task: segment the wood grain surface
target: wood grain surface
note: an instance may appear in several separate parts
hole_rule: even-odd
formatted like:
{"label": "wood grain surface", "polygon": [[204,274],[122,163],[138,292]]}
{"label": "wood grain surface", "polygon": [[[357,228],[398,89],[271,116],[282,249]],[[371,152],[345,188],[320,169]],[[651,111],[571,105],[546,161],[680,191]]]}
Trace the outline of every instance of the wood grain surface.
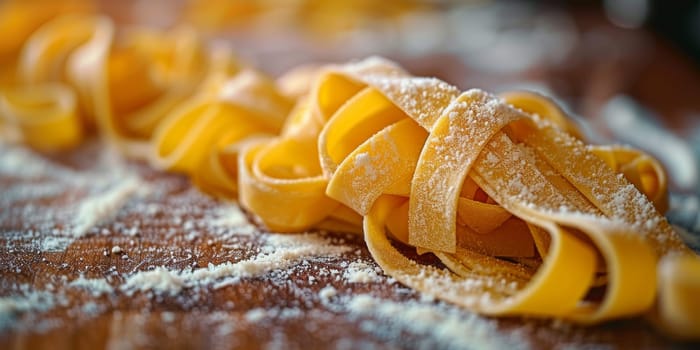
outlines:
{"label": "wood grain surface", "polygon": [[[212,225],[213,214],[236,205],[219,202],[200,193],[182,176],[157,172],[140,163],[111,163],[109,153],[94,141],[75,152],[58,156],[40,155],[17,146],[3,145],[0,149],[0,182],[3,194],[0,205],[0,349],[187,348],[499,348],[506,345],[524,348],[562,348],[570,346],[614,347],[648,349],[693,346],[667,340],[641,319],[622,320],[591,328],[582,328],[556,321],[482,318],[448,305],[425,299],[378,272],[375,278],[360,282],[341,277],[353,261],[377,269],[360,237],[343,234],[322,233],[317,237],[331,246],[345,247],[341,254],[312,254],[279,269],[273,268],[258,275],[229,280],[224,277],[183,288],[175,295],[155,288],[134,292],[124,288],[130,276],[162,266],[173,271],[207,268],[208,264],[234,263],[249,260],[265,246],[266,237],[280,235],[251,229],[250,222]],[[125,177],[137,177],[142,191],[133,193],[109,219],[103,220],[81,237],[71,237],[69,220],[76,219],[71,207],[125,182]],[[79,278],[106,281],[109,288],[76,287],[72,282]],[[9,301],[31,303],[17,309],[2,308]],[[357,307],[359,297],[375,302],[370,309]],[[109,186],[99,184],[101,177],[110,178],[109,172],[118,174]],[[67,236],[67,245],[63,249],[52,239]],[[23,160],[16,169],[7,167]],[[422,261],[434,264],[428,256]],[[121,253],[112,252],[119,245]]]}
{"label": "wood grain surface", "polygon": [[[590,328],[580,327],[558,321],[515,318],[493,319],[476,316],[458,308],[425,298],[380,273],[360,237],[338,233],[310,233],[313,240],[341,252],[311,254],[249,276],[224,275],[205,281],[190,279],[174,294],[170,282],[134,291],[128,281],[142,272],[163,268],[174,276],[231,263],[244,263],[269,250],[271,234],[249,220],[231,223],[224,218],[237,206],[202,195],[184,176],[155,171],[141,162],[123,162],[94,140],[73,152],[55,155],[38,154],[18,146],[0,143],[0,349],[121,349],[144,348],[185,349],[195,348],[296,349],[335,348],[345,349],[558,348],[697,348],[697,344],[674,342],[655,331],[644,318],[621,320]],[[573,17],[582,33],[594,33],[620,47],[618,52],[603,51],[583,39],[559,66],[537,66],[516,75],[496,75],[478,71],[454,55],[439,53],[413,57],[387,52],[415,74],[436,76],[463,88],[474,87],[493,89],[519,81],[543,81],[579,113],[595,118],[602,103],[617,93],[628,93],[663,116],[663,123],[681,132],[697,120],[687,116],[700,111],[700,74],[696,65],[653,36],[641,31],[627,31],[601,23],[601,13],[582,11]],[[257,38],[228,37],[236,49],[246,52],[264,71],[281,72],[280,55],[258,55],[248,46]],[[131,23],[135,13],[124,2],[102,1],[102,8],[122,23]],[[313,51],[290,55],[284,62],[288,65],[312,61],[338,60],[340,55]],[[96,198],[107,202],[106,214],[92,218],[84,209]],[[359,280],[347,275],[352,263],[362,268]],[[125,198],[109,197],[115,187]],[[419,258],[426,263],[437,263],[428,256]],[[77,235],[75,226],[89,224]],[[666,86],[684,87],[673,91]]]}

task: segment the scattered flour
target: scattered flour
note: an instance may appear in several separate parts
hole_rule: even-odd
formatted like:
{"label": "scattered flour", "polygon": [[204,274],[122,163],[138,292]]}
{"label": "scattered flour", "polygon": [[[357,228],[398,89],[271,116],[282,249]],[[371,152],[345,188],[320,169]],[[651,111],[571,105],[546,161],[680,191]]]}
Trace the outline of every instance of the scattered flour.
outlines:
{"label": "scattered flour", "polygon": [[244,318],[247,322],[256,324],[260,324],[267,319],[271,319],[275,318],[285,320],[292,319],[296,319],[304,316],[304,312],[298,308],[254,308],[245,313]]}
{"label": "scattered flour", "polygon": [[152,291],[156,293],[169,295],[173,296],[178,294],[185,286],[185,280],[175,272],[162,267],[159,267],[153,270],[139,272],[129,277],[126,281],[120,288],[128,294],[126,295],[132,295],[137,291],[145,292],[146,291]]}
{"label": "scattered flour", "polygon": [[166,311],[161,313],[161,320],[166,323],[172,323],[175,319],[176,317],[174,313]]}
{"label": "scattered flour", "polygon": [[[213,209],[207,221],[207,225],[212,228],[229,228],[234,227],[239,228],[238,233],[251,234],[258,232],[254,225],[251,225],[248,219],[237,204],[233,203],[229,203]],[[184,228],[188,229],[187,222]]]}
{"label": "scattered flour", "polygon": [[337,290],[332,286],[327,286],[325,287],[319,291],[319,296],[321,300],[325,302],[329,302],[331,299],[337,295]]}
{"label": "scattered flour", "polygon": [[[120,210],[129,199],[147,189],[134,171],[112,152],[104,149],[96,143],[85,147],[97,153],[98,162],[85,164],[85,169],[76,170],[51,161],[44,157],[20,146],[12,145],[0,141],[0,174],[3,178],[22,179],[22,182],[12,186],[0,196],[0,220],[6,227],[5,235],[21,241],[25,238],[42,251],[64,251],[73,241],[90,233],[94,226],[110,221]],[[41,202],[48,201],[61,200],[61,205],[46,205]]]}
{"label": "scattered flour", "polygon": [[250,310],[245,314],[245,318],[248,322],[255,323],[259,322],[264,319],[267,315],[267,310],[265,309],[259,308],[255,308]]}
{"label": "scattered flour", "polygon": [[362,319],[369,316],[377,320],[363,320],[361,327],[366,331],[387,340],[394,339],[401,339],[402,334],[408,333],[416,336],[415,342],[410,345],[415,348],[468,349],[529,349],[529,343],[525,335],[518,332],[512,332],[506,337],[498,330],[496,322],[462,310],[442,304],[426,303],[415,301],[397,302],[389,300],[378,299],[370,295],[363,294],[353,296],[347,301],[346,307],[350,314]]}
{"label": "scattered flour", "polygon": [[[275,283],[289,282],[294,273],[309,273],[309,286],[293,286],[295,292],[308,299],[320,300],[322,304],[360,324],[363,331],[386,341],[403,341],[405,335],[410,335],[410,347],[429,348],[523,349],[529,347],[527,339],[519,331],[506,333],[498,330],[497,322],[427,298],[400,302],[382,299],[369,294],[345,295],[345,288],[327,285],[318,291],[317,284],[323,274],[335,276],[335,283],[377,283],[386,279],[373,262],[359,259],[342,265],[340,269],[323,267],[324,259],[339,257],[355,248],[341,244],[321,234],[274,234],[256,235],[258,229],[250,223],[243,211],[234,203],[218,204],[193,188],[163,198],[159,197],[168,190],[167,184],[147,184],[127,168],[112,176],[102,168],[83,174],[67,169],[58,169],[52,164],[31,160],[26,168],[18,170],[13,174],[38,177],[50,173],[55,176],[48,183],[34,188],[16,189],[10,196],[0,196],[0,221],[10,220],[13,214],[4,210],[12,207],[13,201],[28,200],[61,194],[60,187],[88,188],[83,197],[50,215],[42,214],[42,207],[28,206],[21,211],[23,219],[41,214],[46,225],[38,225],[34,231],[25,230],[20,233],[30,237],[52,235],[42,238],[41,250],[62,250],[79,237],[97,232],[94,227],[117,221],[108,231],[131,238],[141,234],[140,222],[132,222],[122,225],[121,220],[111,220],[133,212],[178,230],[167,229],[168,238],[183,233],[187,242],[195,242],[206,232],[211,245],[220,244],[224,249],[245,249],[256,254],[242,260],[233,260],[200,268],[170,269],[163,267],[120,275],[126,279],[121,285],[112,286],[107,278],[88,279],[82,276],[68,283],[70,287],[86,290],[95,298],[122,290],[128,297],[140,292],[175,296],[190,288],[209,287],[217,288],[237,283],[242,279],[265,276]],[[61,304],[61,296],[47,291],[27,291],[19,295],[0,298],[0,330],[11,327],[20,315],[41,313]],[[273,319],[302,319],[308,316],[304,307],[276,307],[254,308],[244,314],[245,321],[262,325]],[[0,149],[0,175],[12,172],[5,167],[22,163],[17,158],[28,156],[20,151]],[[83,313],[94,314],[106,307],[95,300],[78,306]],[[176,319],[172,312],[163,312],[160,316],[163,322],[170,323]],[[62,219],[75,230],[49,227]],[[116,254],[124,253],[123,244],[104,251]],[[220,330],[224,332],[236,321],[228,317]],[[236,242],[236,236],[246,236],[246,243]],[[203,203],[211,205],[203,209],[198,206]],[[247,246],[248,241],[254,241],[255,245]],[[115,283],[120,279],[109,279]]]}
{"label": "scattered flour", "polygon": [[94,297],[98,297],[105,294],[109,294],[114,291],[113,287],[103,278],[88,279],[81,275],[80,277],[72,281],[68,284],[69,286],[84,289],[90,292]]}
{"label": "scattered flour", "polygon": [[0,297],[0,331],[10,328],[15,324],[17,317],[25,312],[38,313],[45,312],[51,309],[57,304],[62,302],[62,298],[54,293],[45,291],[34,291],[27,285],[21,285],[21,294],[12,296]]}
{"label": "scattered flour", "polygon": [[226,262],[218,265],[210,264],[205,268],[181,271],[171,270],[161,267],[154,270],[138,272],[129,277],[121,289],[132,294],[136,291],[152,291],[158,294],[176,295],[185,288],[202,286],[216,282],[215,288],[219,288],[227,285],[236,283],[242,278],[250,278],[260,276],[273,271],[287,270],[292,267],[309,259],[335,256],[350,251],[350,247],[332,244],[330,240],[318,234],[307,233],[305,234],[272,234],[266,235],[266,244],[260,248],[260,253],[249,259],[236,262]]}
{"label": "scattered flour", "polygon": [[72,233],[74,237],[80,237],[86,234],[93,227],[108,220],[113,219],[121,208],[137,191],[143,185],[138,178],[131,176],[120,182],[116,183],[113,187],[106,191],[87,198],[83,200],[79,208]]}
{"label": "scattered flour", "polygon": [[377,282],[381,281],[380,277],[380,273],[377,267],[367,262],[361,261],[355,261],[350,263],[344,272],[343,276],[347,282],[352,283],[368,283]]}

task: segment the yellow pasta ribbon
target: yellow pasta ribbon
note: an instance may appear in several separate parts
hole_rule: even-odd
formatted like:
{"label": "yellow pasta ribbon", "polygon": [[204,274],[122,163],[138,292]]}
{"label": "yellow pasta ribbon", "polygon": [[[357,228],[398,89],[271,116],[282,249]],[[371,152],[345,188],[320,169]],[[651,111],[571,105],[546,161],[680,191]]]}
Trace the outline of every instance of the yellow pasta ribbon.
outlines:
{"label": "yellow pasta ribbon", "polygon": [[[94,6],[91,1],[77,0],[54,1],[50,0],[35,0],[31,1],[21,0],[7,0],[0,3],[0,32],[4,33],[3,38],[0,42],[0,62],[4,65],[15,60],[18,53],[35,30],[48,21],[61,14],[76,13],[89,13],[94,10]],[[8,78],[4,76],[1,78]]]}
{"label": "yellow pasta ribbon", "polygon": [[19,131],[23,142],[41,151],[48,152],[60,151],[73,148],[82,141],[83,129],[79,121],[75,96],[72,91],[59,84],[43,84],[41,85],[10,89],[0,95],[0,110],[6,116],[6,121]]}
{"label": "yellow pasta ribbon", "polygon": [[[17,82],[10,84],[5,90],[14,95],[13,90],[25,91],[24,86],[39,86],[47,83],[64,85],[63,89],[74,93],[77,106],[73,124],[81,124],[83,128],[90,130],[96,127],[110,142],[128,156],[144,158],[148,153],[149,141],[157,125],[178,105],[191,96],[215,75],[228,74],[237,69],[237,63],[230,54],[224,58],[213,50],[208,49],[193,29],[177,28],[169,32],[163,32],[140,28],[133,28],[118,33],[109,18],[84,14],[69,14],[47,21],[30,35],[18,53],[17,64]],[[6,98],[12,105],[13,98]]]}
{"label": "yellow pasta ribbon", "polygon": [[238,194],[238,154],[248,139],[254,136],[270,136],[278,134],[293,104],[293,99],[285,95],[273,80],[258,71],[238,65],[227,50],[217,49],[210,53],[211,66],[197,92],[178,104],[156,125],[151,141],[150,162],[158,169],[181,172],[191,175],[195,185],[205,192],[226,198],[236,198]]}
{"label": "yellow pasta ribbon", "polygon": [[[0,44],[0,98],[4,101],[0,106],[0,137],[9,140],[22,140],[32,147],[45,152],[67,149],[79,143],[82,138],[82,133],[75,104],[75,98],[68,96],[72,93],[54,82],[48,85],[36,87],[36,91],[23,85],[28,82],[21,72],[22,57],[26,52],[27,41],[37,29],[56,16],[63,14],[91,13],[93,9],[91,2],[79,0],[56,1],[20,1],[10,0],[0,3],[0,32],[4,34]],[[50,130],[58,130],[48,135],[44,133]]]}
{"label": "yellow pasta ribbon", "polygon": [[[385,272],[413,289],[488,315],[530,315],[562,318],[585,324],[648,313],[664,328],[681,337],[698,337],[697,319],[700,309],[693,296],[700,292],[700,258],[690,253],[662,215],[668,206],[666,175],[656,160],[632,148],[584,145],[582,132],[553,100],[530,92],[509,92],[498,97],[477,89],[464,92],[435,78],[415,78],[387,59],[373,58],[351,64],[298,68],[276,81],[242,65],[226,50],[208,48],[193,30],[181,27],[166,33],[138,28],[121,32],[105,17],[74,14],[53,19],[37,16],[18,37],[0,44],[0,55],[17,75],[16,81],[3,82],[0,98],[1,127],[17,130],[28,145],[47,152],[75,147],[93,127],[128,157],[147,158],[155,168],[186,173],[201,190],[226,198],[236,198],[270,230],[293,233],[314,228],[362,233],[373,257]],[[435,254],[448,269],[422,265],[404,256],[390,243],[389,236],[423,253]],[[601,301],[587,297],[595,288],[606,288]]]}
{"label": "yellow pasta ribbon", "polygon": [[697,278],[700,273],[700,257],[687,255],[669,255],[663,258],[658,268],[659,280],[658,278],[659,298],[655,313],[652,317],[653,321],[660,326],[662,330],[674,337],[689,340],[698,339],[700,332],[700,313],[696,312],[700,309],[700,301],[697,297],[700,290],[700,282]]}
{"label": "yellow pasta ribbon", "polygon": [[[256,165],[262,167],[255,182],[246,175],[241,182],[241,202],[275,230],[291,231],[316,225],[332,214],[331,203],[311,215],[305,211],[319,202],[310,201],[287,211],[274,205],[273,197],[294,195],[290,202],[305,203],[303,197],[326,201],[321,192],[327,180],[325,194],[364,216],[364,235],[374,257],[387,273],[416,289],[487,314],[500,315],[522,314],[561,317],[583,323],[594,323],[613,318],[643,313],[651,308],[656,296],[655,274],[658,257],[677,251],[690,254],[654,205],[665,211],[665,175],[659,164],[639,152],[619,147],[588,147],[563,129],[582,137],[553,101],[534,94],[507,94],[504,100],[475,89],[462,93],[440,81],[412,77],[387,61],[372,59],[355,64],[324,69],[311,89],[305,112],[292,118],[300,124],[323,125],[316,142],[313,131],[292,142],[285,136],[257,143],[240,162],[239,173],[254,173]],[[401,257],[386,239],[385,226],[399,240],[437,255],[452,272],[422,266]],[[602,280],[607,289],[601,302],[586,299],[586,294]],[[312,143],[317,143],[321,169],[314,168]],[[302,219],[302,225],[286,225],[294,218]]]}

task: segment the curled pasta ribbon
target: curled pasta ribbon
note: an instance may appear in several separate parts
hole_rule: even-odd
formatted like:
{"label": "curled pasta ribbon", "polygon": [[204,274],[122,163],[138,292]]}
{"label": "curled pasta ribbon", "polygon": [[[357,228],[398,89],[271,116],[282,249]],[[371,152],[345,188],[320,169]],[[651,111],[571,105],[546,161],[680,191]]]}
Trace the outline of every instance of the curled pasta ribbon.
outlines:
{"label": "curled pasta ribbon", "polygon": [[569,134],[580,140],[584,140],[584,135],[578,126],[557,103],[545,96],[534,92],[526,91],[511,91],[500,94],[500,97],[513,106],[531,115],[533,118],[550,122]]}
{"label": "curled pasta ribbon", "polygon": [[[650,200],[664,210],[665,176],[659,165],[634,150],[589,147],[565,131],[568,121],[552,101],[535,95],[520,96],[506,95],[504,100],[475,89],[460,94],[455,88],[438,80],[412,77],[386,60],[372,59],[354,64],[323,69],[285,128],[290,134],[258,141],[245,147],[239,160],[241,203],[274,230],[291,231],[317,226],[333,215],[336,208],[349,208],[363,216],[364,236],[373,256],[388,274],[418,290],[486,314],[497,315],[520,314],[561,317],[584,323],[596,323],[612,318],[643,313],[650,308],[656,298],[656,267],[658,258],[672,251],[690,254]],[[396,239],[439,257],[450,270],[423,266],[403,256],[388,242],[386,230]],[[592,288],[603,285],[606,293],[600,302],[586,297]]]}
{"label": "curled pasta ribbon", "polygon": [[[23,101],[28,102],[27,98],[40,102],[27,94],[27,90],[20,86],[24,83],[19,78],[18,66],[20,62],[20,54],[28,38],[42,25],[58,15],[74,13],[89,13],[93,11],[93,6],[90,2],[81,0],[71,0],[58,2],[52,1],[21,1],[10,0],[0,3],[0,33],[4,33],[0,43],[0,95],[4,89],[6,104],[10,108],[18,94],[23,96]],[[18,122],[18,118],[27,123],[27,118],[20,117],[16,113],[0,110],[0,137],[10,140],[23,140],[33,147],[45,151],[52,151],[58,149],[65,149],[78,142],[68,141],[71,137],[66,133],[61,137],[53,135],[39,142],[37,136],[25,134],[42,127],[43,119],[56,126],[57,119],[53,117],[45,118],[31,118],[31,124]],[[40,97],[35,93],[30,94],[48,103],[57,103],[54,86],[38,88],[43,91],[51,91],[52,97]],[[50,147],[53,139],[56,143],[55,147]],[[16,106],[19,110],[27,106]]]}
{"label": "curled pasta ribbon", "polygon": [[184,99],[190,96],[205,77],[204,67],[209,66],[202,44],[194,32],[184,29],[177,29],[167,33],[162,33],[139,29],[129,32],[120,40],[115,40],[112,24],[106,22],[94,30],[91,39],[78,49],[69,67],[70,80],[76,85],[87,108],[97,121],[97,126],[109,141],[127,155],[133,157],[143,157],[148,154],[149,140],[157,125]]}
{"label": "curled pasta ribbon", "polygon": [[138,28],[131,29],[117,34],[113,23],[106,17],[81,14],[72,14],[57,17],[38,28],[27,40],[18,56],[17,73],[20,85],[35,86],[48,82],[61,84],[74,91],[78,105],[79,118],[87,130],[97,127],[106,138],[128,156],[143,157],[148,153],[149,141],[157,125],[179,104],[200,89],[204,89],[212,77],[238,69],[236,61],[229,55],[224,58],[206,47],[193,30],[177,28],[169,32],[161,32]]}
{"label": "curled pasta ribbon", "polygon": [[173,171],[183,172],[192,175],[195,184],[207,192],[229,198],[235,198],[237,194],[237,182],[238,176],[237,163],[238,153],[244,140],[254,135],[266,135],[270,136],[278,134],[293,102],[280,93],[272,80],[261,74],[252,70],[244,70],[227,79],[217,78],[209,82],[203,92],[182,103],[159,124],[152,141],[152,164],[158,168]]}
{"label": "curled pasta ribbon", "polygon": [[[667,176],[663,167],[656,159],[639,150],[628,147],[616,145],[603,146],[597,145],[588,145],[588,150],[601,158],[616,172],[622,174],[653,203],[656,209],[663,214],[668,210]],[[580,140],[584,140],[583,132],[579,128],[554,101],[542,95],[533,92],[523,91],[504,92],[500,97],[513,106],[531,115],[536,119],[554,124],[559,128]]]}
{"label": "curled pasta ribbon", "polygon": [[668,255],[661,260],[658,269],[659,278],[658,282],[659,296],[655,315],[652,316],[654,321],[667,333],[677,338],[686,339],[698,339],[700,335],[700,304],[697,297],[700,292],[700,280],[691,278],[689,276],[700,276],[700,260],[697,256],[681,255]]}
{"label": "curled pasta ribbon", "polygon": [[37,86],[8,89],[4,93],[0,93],[0,111],[11,125],[17,128],[25,143],[38,150],[48,152],[66,150],[78,145],[82,141],[83,129],[77,113],[77,108],[75,96],[72,91],[59,84],[43,84]]}
{"label": "curled pasta ribbon", "polygon": [[[352,207],[337,201],[327,195],[328,177],[319,161],[324,162],[324,158],[319,146],[321,129],[326,125],[333,112],[357,92],[358,83],[343,81],[341,76],[308,70],[304,72],[295,71],[279,80],[282,86],[297,86],[296,94],[303,95],[287,119],[280,136],[252,143],[243,149],[239,161],[239,180],[240,202],[242,206],[251,211],[270,229],[282,232],[293,232],[306,230],[314,227],[338,231],[361,233],[361,217]],[[407,75],[397,66],[380,66],[366,65],[369,71],[376,69],[385,73]],[[299,77],[307,76],[315,78],[311,84],[299,84]],[[334,85],[332,92],[325,88],[328,83]],[[357,133],[367,133],[367,129],[357,128]],[[290,81],[296,84],[285,84]]]}
{"label": "curled pasta ribbon", "polygon": [[242,206],[255,213],[269,229],[281,232],[294,232],[303,231],[314,227],[336,231],[361,233],[361,217],[351,210],[325,195],[327,181],[321,172],[317,156],[316,138],[323,122],[311,104],[308,95],[299,101],[285,123],[280,136],[251,141],[242,148],[238,162],[239,200]]}
{"label": "curled pasta ribbon", "polygon": [[[7,0],[0,3],[0,33],[3,33],[3,39],[0,43],[0,62],[4,65],[15,60],[18,53],[32,33],[44,23],[61,14],[74,13],[89,13],[93,11],[94,6],[90,1],[78,0],[57,1],[45,0],[35,0],[31,1],[19,0]],[[1,76],[0,80],[9,77]]]}
{"label": "curled pasta ribbon", "polygon": [[[80,142],[85,132],[96,127],[109,142],[127,156],[138,158],[148,158],[160,169],[183,172],[193,176],[195,184],[207,192],[227,197],[236,197],[238,143],[249,136],[260,134],[271,135],[278,134],[293,103],[294,84],[273,81],[262,74],[242,67],[229,50],[221,47],[207,47],[193,30],[179,27],[167,33],[134,27],[118,33],[109,18],[84,14],[58,16],[42,25],[26,40],[18,54],[17,74],[19,81],[10,87],[4,97],[2,112],[30,145],[42,149],[64,149]],[[60,132],[49,133],[45,131],[60,126]],[[302,81],[298,77],[287,81]]]}
{"label": "curled pasta ribbon", "polygon": [[20,52],[17,72],[20,86],[37,87],[47,83],[62,86],[62,90],[67,90],[74,96],[77,122],[83,127],[90,128],[94,125],[94,105],[86,98],[92,91],[86,79],[79,79],[82,64],[81,59],[90,48],[109,40],[113,33],[113,27],[109,19],[83,14],[72,14],[58,17],[46,23],[35,31],[29,38]]}
{"label": "curled pasta ribbon", "polygon": [[647,197],[658,211],[663,215],[668,209],[669,204],[668,202],[667,175],[662,165],[654,158],[642,151],[624,146],[588,146],[589,151],[601,158],[615,171],[620,173]]}
{"label": "curled pasta ribbon", "polygon": [[[75,14],[48,22],[31,35],[17,56],[18,85],[2,89],[0,108],[5,121],[19,130],[28,144],[46,150],[67,148],[80,142],[85,131],[95,126],[127,156],[148,156],[157,168],[189,174],[197,186],[210,193],[229,198],[235,197],[273,231],[294,232],[314,228],[363,233],[371,254],[388,275],[420,291],[485,314],[559,317],[587,324],[646,312],[657,302],[657,317],[665,327],[676,327],[682,336],[698,337],[696,314],[700,309],[691,296],[700,292],[698,263],[660,213],[668,208],[665,172],[654,159],[638,151],[618,146],[586,146],[579,130],[553,101],[534,93],[514,92],[497,97],[476,89],[463,92],[439,79],[415,78],[391,62],[376,57],[353,64],[296,70],[275,82],[260,73],[240,67],[227,51],[207,49],[192,31],[185,29],[162,33],[137,29],[118,36],[110,19]],[[448,269],[422,265],[401,254],[389,241],[388,235],[424,253],[436,255]],[[588,296],[592,290],[605,288],[601,301]]]}

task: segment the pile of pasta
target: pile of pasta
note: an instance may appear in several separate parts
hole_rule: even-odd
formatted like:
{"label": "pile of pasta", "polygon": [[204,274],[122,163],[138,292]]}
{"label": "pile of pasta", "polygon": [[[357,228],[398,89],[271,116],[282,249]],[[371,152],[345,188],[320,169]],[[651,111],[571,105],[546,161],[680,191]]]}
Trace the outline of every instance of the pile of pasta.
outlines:
{"label": "pile of pasta", "polygon": [[[117,30],[109,18],[72,12],[39,25],[3,64],[15,76],[0,85],[0,110],[3,138],[14,137],[43,152],[61,151],[74,147],[95,131],[126,157],[146,159],[159,169],[187,174],[200,189],[213,195],[237,201],[271,231],[292,232],[321,229],[362,234],[371,253],[386,274],[423,293],[485,315],[522,315],[559,318],[582,324],[593,324],[617,318],[645,315],[668,332],[679,337],[700,337],[700,259],[685,246],[663,215],[667,207],[666,175],[656,159],[628,147],[586,145],[582,133],[553,100],[532,92],[511,92],[496,96],[475,88],[464,92],[440,80],[412,76],[391,61],[375,57],[347,64],[299,67],[275,80],[237,61],[228,48],[208,45],[192,30],[181,28],[166,32],[143,29]],[[436,256],[444,266],[422,264],[402,253],[409,249]]]}

